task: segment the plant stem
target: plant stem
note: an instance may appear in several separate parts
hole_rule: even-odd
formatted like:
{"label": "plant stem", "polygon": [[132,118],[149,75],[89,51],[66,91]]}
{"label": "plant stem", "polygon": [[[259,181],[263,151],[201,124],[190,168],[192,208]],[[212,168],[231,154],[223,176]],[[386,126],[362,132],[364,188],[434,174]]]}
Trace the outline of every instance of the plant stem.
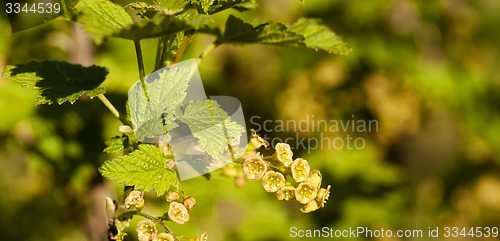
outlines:
{"label": "plant stem", "polygon": [[151,220],[157,223],[167,232],[171,234],[173,233],[165,224],[161,219],[162,218],[157,218],[148,214],[140,212],[136,212],[138,213],[136,214]]}
{"label": "plant stem", "polygon": [[99,94],[98,97],[101,101],[111,112],[116,118],[120,118],[120,115],[118,111],[114,106],[104,95],[105,94]]}
{"label": "plant stem", "polygon": [[99,94],[98,97],[101,102],[108,108],[113,115],[117,118],[125,125],[127,125],[132,126],[132,125],[127,119],[122,116],[121,116],[119,112],[111,102],[106,98],[104,94]]}
{"label": "plant stem", "polygon": [[217,47],[213,42],[212,44],[206,47],[205,49],[200,55],[197,59],[197,64],[199,65],[204,58],[213,50]]}
{"label": "plant stem", "polygon": [[155,70],[157,70],[161,68],[162,66],[162,60],[164,52],[164,38],[162,37],[161,36],[158,40],[157,50],[156,54],[155,65]]}
{"label": "plant stem", "polygon": [[146,87],[145,80],[145,71],[141,48],[140,44],[140,40],[135,40],[134,43],[136,51],[137,61],[138,59],[138,65],[140,80],[145,95],[147,100],[149,101],[150,100],[149,97]]}
{"label": "plant stem", "polygon": [[191,30],[186,33],[186,37],[185,38],[173,59],[172,58],[171,64],[174,64],[178,62],[184,53],[185,50],[189,44],[194,34],[194,30]]}
{"label": "plant stem", "polygon": [[138,215],[155,222],[159,224],[166,232],[173,234],[173,233],[169,227],[159,218],[153,216],[146,213],[144,213],[138,210],[130,210],[120,214],[116,219],[119,220],[123,219],[123,218],[135,215]]}

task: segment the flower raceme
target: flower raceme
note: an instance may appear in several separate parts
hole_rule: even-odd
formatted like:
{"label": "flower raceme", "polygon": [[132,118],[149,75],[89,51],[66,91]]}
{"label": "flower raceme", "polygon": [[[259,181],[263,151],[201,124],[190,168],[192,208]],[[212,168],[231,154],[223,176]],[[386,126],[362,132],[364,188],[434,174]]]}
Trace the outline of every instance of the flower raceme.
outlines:
{"label": "flower raceme", "polygon": [[[266,192],[276,192],[276,196],[278,200],[287,201],[295,199],[300,203],[305,205],[301,209],[302,212],[307,213],[323,208],[329,197],[330,189],[330,185],[326,188],[321,188],[322,176],[320,170],[312,170],[307,160],[300,158],[292,159],[293,153],[289,145],[285,143],[279,143],[275,145],[275,152],[272,156],[264,157],[259,153],[254,153],[246,156],[242,163],[242,169],[247,179],[254,180],[260,180]],[[252,138],[247,149],[247,154],[264,145],[264,140],[257,135],[252,129]],[[297,187],[287,181],[287,175],[294,179]]]}

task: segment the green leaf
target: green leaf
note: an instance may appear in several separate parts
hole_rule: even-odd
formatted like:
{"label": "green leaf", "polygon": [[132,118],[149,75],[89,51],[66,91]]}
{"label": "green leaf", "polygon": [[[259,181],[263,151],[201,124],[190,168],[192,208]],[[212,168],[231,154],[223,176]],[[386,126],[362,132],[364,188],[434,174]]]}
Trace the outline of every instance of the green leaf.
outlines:
{"label": "green leaf", "polygon": [[236,122],[231,121],[230,117],[219,105],[215,100],[200,100],[198,101],[192,102],[186,106],[181,120],[187,124],[193,134],[200,142],[200,149],[206,152],[216,159],[218,157],[223,153],[228,150],[228,144],[229,138],[238,137],[244,132],[244,128]]}
{"label": "green leaf", "polygon": [[232,15],[231,14],[226,22],[225,32],[216,42],[216,44],[229,43],[255,43],[279,45],[295,46],[299,46],[303,45],[304,37],[291,31],[288,31],[285,25],[278,23],[273,23],[263,24],[255,27]]}
{"label": "green leaf", "polygon": [[170,14],[177,13],[183,10],[185,7],[187,3],[186,0],[153,0],[153,3],[160,6],[168,11]]}
{"label": "green leaf", "polygon": [[80,65],[75,65],[64,62],[52,61],[47,61],[43,62],[32,62],[15,66],[7,66],[4,77],[8,77],[16,82],[20,83],[24,87],[31,87],[42,92],[36,98],[36,105],[57,103],[61,104],[67,101],[74,103],[81,95],[86,95],[92,98],[100,94],[105,94],[105,89],[99,86],[105,79],[108,73],[106,69],[98,66],[84,67]]}
{"label": "green leaf", "polygon": [[166,62],[161,64],[164,66],[168,66],[172,64],[171,62],[181,47],[186,37],[184,32],[179,32],[174,34],[166,36],[161,38],[162,44],[162,59]]}
{"label": "green leaf", "polygon": [[250,10],[256,10],[258,8],[258,4],[253,0],[249,1],[247,1],[237,4],[236,5],[231,8],[233,8],[241,12],[247,11]]}
{"label": "green leaf", "polygon": [[170,187],[175,185],[177,181],[176,173],[165,166],[166,159],[160,149],[152,145],[142,144],[139,149],[126,156],[122,156],[105,162],[99,169],[99,172],[105,177],[128,186],[133,186],[146,192],[154,188],[156,192],[157,196],[163,195]]}
{"label": "green leaf", "polygon": [[104,152],[109,154],[119,152],[125,149],[125,146],[128,145],[128,137],[126,136],[116,136],[105,142],[106,146],[107,146],[104,150]]}
{"label": "green leaf", "polygon": [[234,8],[241,11],[243,10],[254,9],[256,8],[255,0],[191,0],[191,4],[200,11],[207,14],[211,15],[222,11],[230,8]]}
{"label": "green leaf", "polygon": [[301,19],[292,26],[289,30],[305,37],[305,41],[304,42],[307,48],[320,49],[328,52],[334,54],[341,54],[343,55],[348,53],[352,50],[342,41],[342,39],[324,25],[322,25],[320,20],[314,19]]}
{"label": "green leaf", "polygon": [[136,2],[128,4],[123,8],[130,8],[136,11],[138,16],[139,15],[143,18],[147,18],[151,19],[162,12],[163,10],[160,6],[156,5],[149,5],[143,2]]}
{"label": "green leaf", "polygon": [[73,11],[75,14],[75,20],[83,24],[83,28],[94,40],[99,45],[106,37],[118,37],[131,40],[138,40],[157,37],[192,29],[198,29],[212,22],[212,18],[204,14],[198,14],[196,10],[188,11],[176,15],[172,15],[168,12],[163,11],[160,6],[154,5],[150,5],[140,2],[127,5],[136,10],[138,14],[146,18],[134,23],[132,19],[122,7],[107,0],[81,0],[75,7]]}
{"label": "green leaf", "polygon": [[202,10],[203,13],[208,13],[211,5],[214,4],[215,0],[191,0],[191,4],[192,4],[197,8],[201,10]]}
{"label": "green leaf", "polygon": [[126,11],[122,7],[107,0],[80,0],[72,11],[76,13],[76,21],[83,24],[84,29],[94,40],[99,45],[105,38],[126,28],[134,22]]}
{"label": "green leaf", "polygon": [[269,23],[253,26],[236,17],[231,15],[226,22],[225,32],[219,36],[216,42],[219,45],[225,43],[252,43],[269,44],[283,46],[304,47],[318,50],[322,50],[336,54],[346,54],[350,52],[350,48],[333,32],[324,25],[321,24],[319,20],[309,19],[301,19],[290,28],[280,23]]}
{"label": "green leaf", "polygon": [[171,34],[182,31],[192,28],[193,27],[186,22],[181,20],[174,16],[170,15],[165,15],[149,20],[145,20],[136,24],[128,26],[127,28],[123,29],[115,34],[113,35],[122,38],[132,40],[137,40],[149,38],[158,37],[164,35]]}
{"label": "green leaf", "polygon": [[147,19],[141,22],[129,26],[114,34],[114,36],[132,40],[137,40],[162,36],[192,29],[198,29],[206,25],[212,21],[212,17],[201,14],[197,14],[194,10],[175,15],[161,15],[152,19]]}
{"label": "green leaf", "polygon": [[[164,113],[173,113],[185,99],[189,80],[194,73],[195,64],[191,66],[183,66],[166,68],[153,73],[148,76],[146,82],[146,89],[149,95],[149,102],[144,93],[144,89],[139,81],[129,90],[129,97],[128,104],[132,122],[134,126],[135,134],[138,140],[143,140],[146,138],[156,138],[158,135],[163,134],[171,129],[177,127],[172,118],[165,118]],[[164,127],[164,121],[168,121]]]}

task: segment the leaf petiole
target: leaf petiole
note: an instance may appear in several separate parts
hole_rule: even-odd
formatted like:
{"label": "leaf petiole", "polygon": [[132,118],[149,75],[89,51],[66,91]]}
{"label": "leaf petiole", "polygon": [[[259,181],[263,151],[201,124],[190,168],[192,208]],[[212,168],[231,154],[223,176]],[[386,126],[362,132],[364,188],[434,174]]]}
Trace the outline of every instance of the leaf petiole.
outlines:
{"label": "leaf petiole", "polygon": [[140,44],[140,40],[137,40],[133,42],[136,50],[136,54],[138,63],[138,67],[139,71],[140,81],[146,97],[147,101],[150,101],[148,93],[146,88],[145,79],[145,72],[144,63],[142,55],[141,45]]}

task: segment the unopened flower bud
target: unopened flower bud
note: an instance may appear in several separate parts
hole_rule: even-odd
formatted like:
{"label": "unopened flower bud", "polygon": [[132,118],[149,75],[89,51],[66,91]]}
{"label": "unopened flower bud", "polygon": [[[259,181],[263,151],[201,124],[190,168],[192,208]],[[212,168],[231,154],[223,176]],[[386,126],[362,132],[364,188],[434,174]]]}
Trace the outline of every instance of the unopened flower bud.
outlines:
{"label": "unopened flower bud", "polygon": [[302,182],[306,180],[309,176],[310,172],[310,166],[307,161],[307,160],[301,158],[297,158],[293,163],[291,167],[292,175],[293,179],[297,182]]}
{"label": "unopened flower bud", "polygon": [[279,201],[280,200],[289,201],[295,197],[295,189],[293,186],[289,185],[285,185],[285,186],[278,190],[276,194],[276,195]]}
{"label": "unopened flower bud", "polygon": [[302,183],[300,183],[298,187],[295,190],[295,194],[297,201],[298,201],[303,204],[306,204],[315,199],[317,194],[317,190],[315,186],[310,183],[306,182]]}
{"label": "unopened flower bud", "polygon": [[275,151],[276,151],[274,155],[277,160],[282,163],[287,167],[289,167],[293,162],[292,158],[293,156],[293,152],[292,152],[290,147],[289,144],[285,143],[277,143],[275,147]]}
{"label": "unopened flower bud", "polygon": [[168,213],[169,219],[180,224],[184,224],[185,222],[189,221],[189,214],[186,207],[183,204],[175,202],[171,202],[169,208]]}
{"label": "unopened flower bud", "polygon": [[264,189],[268,192],[275,192],[282,188],[285,184],[285,178],[282,173],[277,172],[273,171],[267,171],[262,179],[262,183],[264,187]]}
{"label": "unopened flower bud", "polygon": [[184,202],[183,203],[187,210],[191,210],[195,207],[197,203],[194,197],[190,196],[188,196],[184,198]]}
{"label": "unopened flower bud", "polygon": [[133,129],[130,126],[126,125],[121,125],[120,127],[119,125],[119,130],[120,132],[125,134],[129,134],[133,133]]}
{"label": "unopened flower bud", "polygon": [[137,209],[141,209],[144,205],[144,201],[143,197],[144,193],[136,190],[132,190],[134,191],[131,191],[125,200],[125,204],[127,209],[128,209],[132,206],[136,207]]}
{"label": "unopened flower bud", "polygon": [[166,201],[168,202],[172,202],[177,201],[180,197],[180,196],[179,192],[178,192],[174,190],[173,191],[169,191],[166,196]]}
{"label": "unopened flower bud", "polygon": [[155,241],[173,241],[175,240],[173,236],[173,235],[166,233],[160,233],[156,235],[155,235],[152,240]]}
{"label": "unopened flower bud", "polygon": [[106,214],[108,219],[112,219],[114,216],[116,210],[116,206],[114,200],[109,197],[106,197]]}
{"label": "unopened flower bud", "polygon": [[267,170],[267,166],[266,164],[258,153],[256,156],[248,158],[245,159],[243,163],[243,170],[248,179],[254,180],[258,180],[261,179]]}
{"label": "unopened flower bud", "polygon": [[138,237],[139,241],[147,241],[152,240],[152,239],[156,234],[157,232],[155,224],[150,220],[143,220],[139,222],[138,221],[136,228],[137,233],[138,231]]}

